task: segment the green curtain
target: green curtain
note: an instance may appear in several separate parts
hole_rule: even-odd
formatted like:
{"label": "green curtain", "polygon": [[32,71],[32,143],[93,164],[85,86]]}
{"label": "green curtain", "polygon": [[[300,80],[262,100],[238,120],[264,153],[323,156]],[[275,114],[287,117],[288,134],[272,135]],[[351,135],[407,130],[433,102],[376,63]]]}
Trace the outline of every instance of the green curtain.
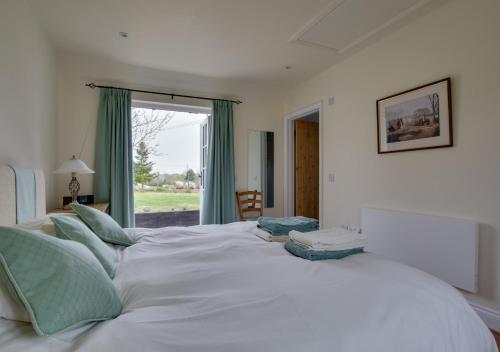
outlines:
{"label": "green curtain", "polygon": [[135,220],[134,215],[132,135],[131,124],[131,94],[129,90],[109,88],[101,88],[96,134],[95,165],[94,190],[96,202],[110,202],[110,215],[123,227],[134,227]]}
{"label": "green curtain", "polygon": [[202,224],[222,224],[235,221],[235,177],[234,154],[233,117],[233,106],[231,102],[227,101],[216,100],[213,104],[213,111],[208,121],[208,157],[206,177],[202,208]]}

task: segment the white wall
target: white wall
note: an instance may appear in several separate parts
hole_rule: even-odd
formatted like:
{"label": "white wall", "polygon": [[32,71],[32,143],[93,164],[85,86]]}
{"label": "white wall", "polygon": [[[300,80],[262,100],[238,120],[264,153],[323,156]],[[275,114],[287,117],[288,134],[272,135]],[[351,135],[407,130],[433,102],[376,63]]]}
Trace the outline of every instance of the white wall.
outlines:
{"label": "white wall", "polygon": [[[265,86],[259,86],[185,74],[143,68],[111,61],[101,58],[65,53],[60,53],[57,58],[58,64],[58,150],[57,157],[59,162],[79,153],[84,139],[85,131],[90,123],[90,131],[81,157],[92,169],[94,162],[95,128],[98,105],[99,91],[85,87],[84,83],[94,81],[103,84],[111,84],[124,87],[156,91],[163,91],[205,96],[242,99],[243,104],[234,106],[235,132],[236,186],[238,190],[247,190],[247,154],[248,130],[253,129],[276,131],[275,151],[277,155],[276,160],[276,181],[282,178],[282,159],[283,149],[281,129],[283,109],[283,101],[285,93],[282,89]],[[282,189],[277,187],[275,208],[266,210],[267,215],[282,215]],[[62,196],[67,194],[67,177],[57,176],[57,190],[58,200],[62,202]],[[81,175],[82,194],[92,193],[92,176]],[[170,101],[170,97],[140,94],[134,94],[132,98],[144,100]],[[207,106],[207,102],[196,100],[184,100],[176,98],[175,102]]]}
{"label": "white wall", "polygon": [[[42,168],[46,176],[50,176],[55,167],[55,92],[55,61],[52,49],[48,41],[42,33],[24,0],[0,0],[0,41],[1,45],[0,64],[0,162],[18,166]],[[51,177],[47,177],[47,190],[48,209],[54,205],[54,191]]]}
{"label": "white wall", "polygon": [[[297,87],[289,95],[286,101],[286,111],[291,112],[320,100],[324,101],[324,175],[335,171],[336,183],[324,183],[325,224],[360,223],[360,208],[366,206],[409,210],[425,213],[474,219],[481,222],[479,294],[469,298],[495,308],[500,307],[500,118],[499,114],[500,92],[500,19],[500,2],[489,0],[474,1],[456,0],[448,2],[431,13],[400,29]],[[448,76],[452,78],[453,117],[455,146],[451,148],[377,155],[376,99]],[[335,105],[328,106],[329,96],[335,96]]]}

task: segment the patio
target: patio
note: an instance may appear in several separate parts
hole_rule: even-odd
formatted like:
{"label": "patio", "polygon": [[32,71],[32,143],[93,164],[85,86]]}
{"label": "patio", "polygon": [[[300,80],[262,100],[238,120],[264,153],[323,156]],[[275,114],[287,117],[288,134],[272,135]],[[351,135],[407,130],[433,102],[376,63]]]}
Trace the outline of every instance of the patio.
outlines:
{"label": "patio", "polygon": [[157,228],[173,226],[185,226],[200,225],[200,219],[199,221],[200,214],[199,210],[187,210],[185,211],[155,212],[136,213],[135,216],[136,227],[145,228]]}

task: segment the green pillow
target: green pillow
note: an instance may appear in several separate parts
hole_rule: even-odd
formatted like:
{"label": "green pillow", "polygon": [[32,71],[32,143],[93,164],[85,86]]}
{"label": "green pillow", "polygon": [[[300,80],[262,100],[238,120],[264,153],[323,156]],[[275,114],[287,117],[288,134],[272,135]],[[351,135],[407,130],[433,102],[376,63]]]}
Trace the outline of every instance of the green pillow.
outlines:
{"label": "green pillow", "polygon": [[4,278],[6,286],[12,285],[19,299],[29,313],[34,329],[38,335],[51,335],[88,322],[112,319],[120,314],[122,306],[114,285],[102,266],[89,249],[80,243],[60,239],[40,233],[9,227],[0,227],[0,262],[6,274]]}
{"label": "green pillow", "polygon": [[109,243],[127,246],[134,244],[132,240],[114,219],[107,214],[101,211],[88,206],[72,203],[71,206],[76,213],[82,220],[85,223],[92,229],[92,231],[104,241]]}
{"label": "green pillow", "polygon": [[83,244],[93,253],[100,262],[110,277],[113,278],[115,273],[118,258],[116,252],[107,245],[97,236],[83,223],[73,218],[66,216],[56,216],[51,218],[55,226],[56,232],[56,237],[67,240],[72,240]]}

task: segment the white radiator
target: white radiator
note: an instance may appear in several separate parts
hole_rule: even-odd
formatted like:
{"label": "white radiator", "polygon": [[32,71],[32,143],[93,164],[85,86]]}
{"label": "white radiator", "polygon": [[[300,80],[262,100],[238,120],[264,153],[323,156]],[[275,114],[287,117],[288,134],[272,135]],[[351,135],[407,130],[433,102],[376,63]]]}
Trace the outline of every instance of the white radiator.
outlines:
{"label": "white radiator", "polygon": [[478,264],[478,241],[479,225],[475,222],[461,219],[418,214],[399,211],[393,211],[369,208],[362,208],[362,229],[368,238],[368,245],[366,250],[419,269],[435,276],[458,288],[471,292],[477,292],[478,286],[477,280]]}

